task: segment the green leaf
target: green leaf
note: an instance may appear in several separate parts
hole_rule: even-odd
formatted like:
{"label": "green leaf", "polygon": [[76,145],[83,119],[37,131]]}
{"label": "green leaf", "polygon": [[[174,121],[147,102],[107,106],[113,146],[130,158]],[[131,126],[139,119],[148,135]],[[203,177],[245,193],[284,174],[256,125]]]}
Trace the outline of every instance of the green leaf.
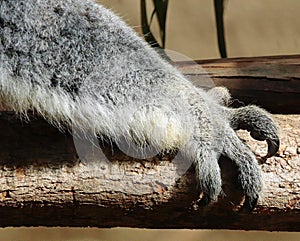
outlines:
{"label": "green leaf", "polygon": [[224,12],[224,0],[214,0],[215,16],[216,20],[216,24],[218,41],[218,45],[220,54],[222,58],[226,58],[227,57],[226,44],[225,39],[224,24],[224,20],[223,16]]}
{"label": "green leaf", "polygon": [[146,41],[153,47],[161,48],[161,47],[155,38],[150,29],[149,23],[148,22],[146,6],[146,0],[142,0],[140,1],[141,5],[141,18],[142,28],[142,32]]}
{"label": "green leaf", "polygon": [[168,7],[169,0],[153,0],[153,5],[154,3],[155,10],[159,25],[160,31],[160,35],[162,42],[162,47],[165,48],[165,44],[166,28],[166,19]]}
{"label": "green leaf", "polygon": [[[162,5],[157,4],[159,3],[154,4],[155,9],[153,11],[151,15],[150,22],[149,24],[148,21],[146,7],[146,0],[141,0],[141,13],[142,31],[144,35],[145,40],[154,48],[156,48],[157,53],[160,54],[162,58],[163,58],[167,61],[172,62],[171,60],[165,52],[164,50],[165,44],[165,39],[166,19],[166,15],[168,3],[168,0],[157,0],[159,1],[157,2],[162,1],[166,2]],[[155,13],[162,17],[158,17],[159,21],[158,19],[160,30],[160,35],[162,39],[162,43],[163,47],[160,46],[158,42],[155,38],[150,29],[150,26],[154,17]],[[163,11],[159,10],[163,5],[164,10]]]}

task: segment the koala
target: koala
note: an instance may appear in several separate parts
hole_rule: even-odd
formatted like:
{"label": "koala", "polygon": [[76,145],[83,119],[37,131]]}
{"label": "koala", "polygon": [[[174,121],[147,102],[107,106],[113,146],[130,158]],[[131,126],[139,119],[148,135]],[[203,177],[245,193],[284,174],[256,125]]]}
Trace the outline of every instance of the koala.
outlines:
{"label": "koala", "polygon": [[217,200],[223,188],[218,160],[221,155],[226,156],[232,160],[238,170],[238,177],[245,196],[244,207],[251,209],[255,206],[262,189],[262,175],[255,156],[250,150],[237,136],[235,130],[242,129],[248,130],[254,139],[268,141],[268,158],[276,153],[279,146],[278,130],[274,121],[268,112],[256,106],[252,105],[234,109],[227,106],[231,96],[225,88],[218,87],[208,91],[196,87],[174,67],[164,59],[116,15],[108,9],[89,0],[0,0],[0,101],[2,105],[12,109],[22,117],[27,117],[28,111],[33,111],[58,128],[68,127],[90,132],[97,136],[105,136],[118,145],[121,140],[153,146],[158,152],[177,149],[181,151],[185,158],[194,164],[199,188],[208,202]]}

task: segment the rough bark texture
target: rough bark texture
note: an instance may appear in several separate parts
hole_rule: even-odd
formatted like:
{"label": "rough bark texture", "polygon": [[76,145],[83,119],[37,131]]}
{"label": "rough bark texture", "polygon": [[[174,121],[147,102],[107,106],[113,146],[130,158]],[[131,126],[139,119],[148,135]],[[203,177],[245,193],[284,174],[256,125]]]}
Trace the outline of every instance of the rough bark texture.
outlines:
{"label": "rough bark texture", "polygon": [[[279,154],[275,157],[269,159],[262,166],[265,181],[264,196],[252,214],[240,211],[240,204],[242,198],[235,180],[234,172],[229,161],[224,159],[220,160],[223,172],[225,197],[218,203],[199,208],[195,202],[197,195],[192,168],[184,174],[179,173],[176,163],[168,161],[169,157],[163,158],[156,157],[151,160],[134,160],[126,156],[116,149],[112,155],[109,145],[102,147],[104,155],[97,157],[91,156],[89,161],[80,161],[77,155],[71,135],[61,133],[43,120],[35,119],[28,123],[21,122],[14,114],[2,112],[0,118],[1,133],[0,158],[1,169],[0,174],[0,226],[87,226],[110,227],[116,226],[162,228],[214,228],[280,230],[299,230],[300,218],[300,179],[299,175],[300,171],[299,149],[300,115],[278,115],[276,118],[281,128],[281,146]],[[245,139],[260,157],[266,153],[266,144],[250,140],[248,133],[240,132],[241,138]],[[112,162],[108,164],[100,161],[107,157]],[[79,150],[80,156],[83,151]],[[87,143],[86,147],[91,146]]]}
{"label": "rough bark texture", "polygon": [[[104,144],[97,148],[88,141],[83,141],[78,137],[73,138],[70,134],[61,132],[36,116],[31,116],[31,122],[21,121],[13,112],[1,111],[0,116],[0,226],[79,226],[114,227],[119,226],[157,228],[192,228],[281,230],[300,231],[300,115],[275,115],[281,129],[281,145],[279,153],[274,157],[268,159],[262,166],[265,185],[263,195],[254,211],[250,213],[241,210],[240,205],[243,198],[236,180],[236,174],[229,159],[220,158],[225,196],[218,202],[205,207],[197,206],[197,195],[193,167],[185,172],[176,153],[168,156],[159,156],[146,160],[132,159],[121,152],[112,143]],[[258,157],[266,155],[266,143],[253,141],[246,132],[239,132],[240,136],[249,144]]]}

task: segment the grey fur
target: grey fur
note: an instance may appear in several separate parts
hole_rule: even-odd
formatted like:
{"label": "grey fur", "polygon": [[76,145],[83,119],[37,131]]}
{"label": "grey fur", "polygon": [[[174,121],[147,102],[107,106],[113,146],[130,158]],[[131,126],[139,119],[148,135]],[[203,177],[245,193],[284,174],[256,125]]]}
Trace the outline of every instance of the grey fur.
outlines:
{"label": "grey fur", "polygon": [[28,110],[35,110],[51,123],[59,127],[66,125],[85,131],[90,131],[96,135],[105,135],[117,143],[124,138],[129,141],[133,139],[153,145],[157,150],[180,149],[187,158],[195,163],[200,187],[209,199],[216,200],[221,191],[222,185],[218,161],[219,155],[226,155],[234,161],[239,169],[239,179],[249,202],[248,207],[258,199],[262,184],[260,170],[254,155],[238,138],[233,129],[243,128],[249,130],[257,140],[266,140],[275,147],[270,154],[274,154],[278,140],[276,125],[267,112],[255,106],[244,107],[244,109],[231,109],[225,106],[231,97],[225,88],[220,88],[207,92],[196,87],[145,43],[141,38],[118,17],[110,11],[92,1],[74,0],[0,0],[0,94],[2,103],[25,117]]}

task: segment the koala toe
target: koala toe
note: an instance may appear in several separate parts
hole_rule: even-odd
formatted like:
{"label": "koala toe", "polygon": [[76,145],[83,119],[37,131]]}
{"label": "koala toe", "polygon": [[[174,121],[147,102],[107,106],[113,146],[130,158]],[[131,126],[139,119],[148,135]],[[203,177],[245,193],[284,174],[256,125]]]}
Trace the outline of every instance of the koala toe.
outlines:
{"label": "koala toe", "polygon": [[198,206],[207,206],[211,201],[211,199],[209,195],[205,193],[204,193],[197,203]]}
{"label": "koala toe", "polygon": [[257,204],[258,200],[258,196],[256,195],[253,197],[247,196],[246,194],[245,199],[245,200],[241,210],[242,211],[250,212],[253,211],[253,210]]}
{"label": "koala toe", "polygon": [[264,157],[266,158],[270,157],[276,154],[279,148],[280,143],[278,133],[278,129],[276,124],[274,120],[273,120],[268,112],[256,106],[251,106],[240,107],[242,108],[233,109],[227,108],[229,115],[230,126],[235,130],[242,129],[249,131],[251,136],[255,139],[261,141],[267,141],[268,147],[268,154]]}

